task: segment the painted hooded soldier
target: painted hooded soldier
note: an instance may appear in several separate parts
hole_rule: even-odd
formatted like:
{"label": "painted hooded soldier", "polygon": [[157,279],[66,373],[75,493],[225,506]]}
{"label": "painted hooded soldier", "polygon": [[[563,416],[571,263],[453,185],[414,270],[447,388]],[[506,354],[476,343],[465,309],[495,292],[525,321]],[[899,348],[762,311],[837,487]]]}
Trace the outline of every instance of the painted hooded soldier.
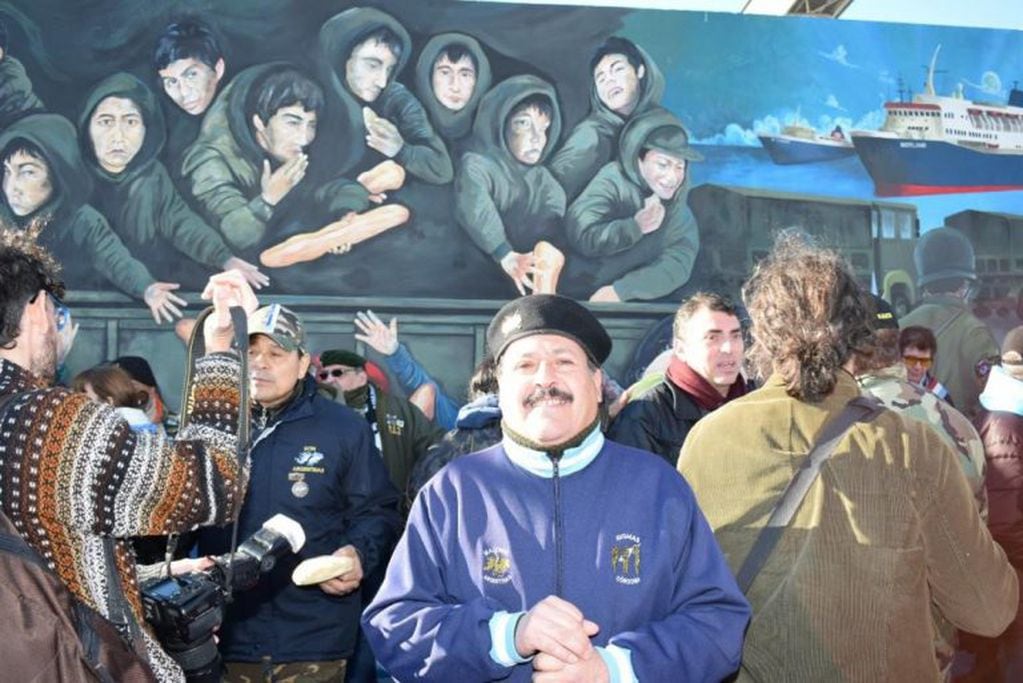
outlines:
{"label": "painted hooded soldier", "polygon": [[323,170],[330,175],[354,175],[390,158],[402,166],[408,174],[431,184],[451,183],[453,172],[451,160],[443,142],[433,128],[422,104],[406,87],[395,80],[410,58],[411,40],[406,30],[393,17],[376,9],[359,7],[344,11],[325,22],[319,33],[319,53],[324,80],[328,90],[327,113],[323,133],[328,153],[324,160],[332,166]]}
{"label": "painted hooded soldier", "polygon": [[[198,287],[207,279],[211,270],[238,268],[249,277],[259,273],[254,266],[234,257],[219,233],[192,210],[182,198],[159,158],[167,137],[162,111],[152,91],[141,81],[128,73],[117,73],[101,81],[88,95],[78,121],[79,139],[83,158],[95,181],[94,203],[128,247],[161,275]],[[203,268],[167,256],[172,248]]]}
{"label": "painted hooded soldier", "polygon": [[634,117],[660,104],[665,85],[664,77],[654,61],[642,48],[623,38],[611,37],[596,52],[590,64],[591,83],[590,98],[590,113],[574,127],[549,165],[551,170],[564,188],[570,201],[575,199],[602,167],[615,159],[618,148],[618,137],[624,125]]}
{"label": "painted hooded soldier", "polygon": [[140,299],[154,279],[145,266],[134,257],[98,211],[87,203],[92,189],[91,177],[81,159],[74,126],[64,117],[53,114],[31,114],[14,123],[0,135],[0,152],[5,168],[4,198],[0,211],[4,222],[25,229],[41,229],[36,240],[52,253],[63,266],[63,279],[70,285],[83,289],[102,289],[112,283],[123,292]]}
{"label": "painted hooded soldier", "polygon": [[[268,235],[270,227],[278,228],[291,220],[297,208],[308,213],[311,208],[300,200],[309,196],[306,170],[313,142],[319,150],[317,122],[322,119],[323,97],[320,87],[290,64],[275,62],[251,67],[241,72],[222,90],[207,113],[198,139],[184,154],[182,174],[189,181],[193,195],[230,243],[239,249],[250,250],[279,239],[281,235]],[[354,183],[344,180],[323,206],[317,201],[315,209],[339,215],[348,211],[362,211],[369,206],[368,191]],[[295,125],[276,127],[275,119],[289,117]]]}
{"label": "painted hooded soldier", "polygon": [[501,81],[482,98],[474,123],[471,150],[462,156],[455,182],[456,218],[478,247],[498,262],[520,290],[527,283],[534,245],[541,240],[562,244],[561,233],[566,201],[563,189],[544,164],[559,137],[561,124],[560,110],[554,88],[544,80],[530,75],[520,75]]}
{"label": "painted hooded soldier", "polygon": [[584,255],[598,260],[581,275],[577,285],[590,292],[590,301],[622,301],[663,297],[688,282],[699,247],[698,227],[686,201],[689,188],[687,164],[703,158],[688,145],[688,137],[680,121],[666,109],[656,108],[635,117],[623,129],[619,143],[619,160],[605,165],[570,207],[566,220],[566,233],[571,246]]}
{"label": "painted hooded soldier", "polygon": [[416,89],[422,104],[427,111],[435,129],[444,141],[453,159],[460,159],[469,141],[473,120],[481,99],[491,87],[492,75],[489,60],[478,41],[465,33],[451,32],[433,36],[423,48],[416,65]]}
{"label": "painted hooded soldier", "polygon": [[0,130],[4,130],[15,121],[28,114],[45,111],[45,105],[35,93],[31,82],[21,62],[8,53],[8,33],[4,24],[0,21]]}

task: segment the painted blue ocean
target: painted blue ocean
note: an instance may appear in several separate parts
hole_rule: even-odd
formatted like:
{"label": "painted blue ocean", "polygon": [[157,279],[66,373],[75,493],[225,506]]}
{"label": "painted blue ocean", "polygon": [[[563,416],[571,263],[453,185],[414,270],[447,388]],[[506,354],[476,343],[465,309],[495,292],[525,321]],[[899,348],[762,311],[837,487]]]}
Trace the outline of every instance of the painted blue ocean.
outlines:
{"label": "painted blue ocean", "polygon": [[921,232],[943,224],[946,216],[965,210],[972,210],[1023,215],[1023,191],[950,194],[909,197],[875,197],[872,180],[856,156],[827,162],[781,166],[773,163],[764,149],[745,146],[696,145],[706,160],[690,164],[691,184],[711,183],[826,197],[901,203],[916,206]]}

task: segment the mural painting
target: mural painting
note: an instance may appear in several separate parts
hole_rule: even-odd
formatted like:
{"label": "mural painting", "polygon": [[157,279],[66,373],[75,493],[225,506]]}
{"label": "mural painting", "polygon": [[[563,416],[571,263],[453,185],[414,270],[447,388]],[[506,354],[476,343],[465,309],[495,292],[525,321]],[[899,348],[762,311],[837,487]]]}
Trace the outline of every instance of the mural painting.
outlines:
{"label": "mural painting", "polygon": [[0,153],[4,166],[2,222],[34,233],[61,258],[73,289],[123,292],[163,323],[189,313],[182,292],[196,292],[211,272],[235,266],[268,296],[326,296],[500,301],[528,291],[553,291],[596,303],[673,302],[702,287],[733,294],[778,229],[799,225],[846,252],[864,282],[906,313],[920,300],[912,254],[920,233],[944,224],[963,231],[975,247],[981,280],[976,309],[1000,333],[1019,322],[1023,259],[1016,234],[1023,223],[1023,92],[1013,80],[1023,74],[1023,36],[1019,32],[717,14],[445,1],[146,3],[110,0],[83,6],[58,0],[0,4]]}

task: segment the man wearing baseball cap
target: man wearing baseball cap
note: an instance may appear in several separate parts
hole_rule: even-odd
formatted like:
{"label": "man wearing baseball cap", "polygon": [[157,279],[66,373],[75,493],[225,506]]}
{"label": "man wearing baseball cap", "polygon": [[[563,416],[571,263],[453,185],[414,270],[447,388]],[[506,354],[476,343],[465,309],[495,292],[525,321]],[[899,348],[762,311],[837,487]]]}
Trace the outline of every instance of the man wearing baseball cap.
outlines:
{"label": "man wearing baseball cap", "polygon": [[[307,540],[300,553],[281,558],[272,571],[241,599],[229,605],[218,638],[228,681],[263,680],[265,671],[272,671],[273,679],[327,674],[330,680],[341,680],[356,641],[361,603],[358,588],[364,574],[372,571],[396,537],[401,522],[397,512],[398,493],[389,483],[387,471],[375,449],[368,425],[356,412],[318,393],[315,379],[308,373],[310,360],[302,324],[292,311],[276,303],[256,310],[248,319],[250,390],[253,405],[250,489],[239,516],[238,539],[248,538],[271,516],[282,512],[302,524]],[[326,554],[351,559],[352,568],[317,585],[301,587],[292,584],[291,574],[300,561]],[[203,530],[199,543],[202,554],[219,554],[229,550],[231,527]]]}
{"label": "man wearing baseball cap", "polygon": [[495,360],[504,437],[500,444],[450,463],[420,491],[380,592],[364,614],[363,624],[378,659],[395,679],[529,681],[560,680],[613,681],[720,680],[737,669],[749,610],[685,481],[657,455],[606,441],[599,427],[602,364],[611,352],[611,340],[599,321],[579,303],[556,295],[532,295],[513,300],[499,311],[487,330],[487,344]]}

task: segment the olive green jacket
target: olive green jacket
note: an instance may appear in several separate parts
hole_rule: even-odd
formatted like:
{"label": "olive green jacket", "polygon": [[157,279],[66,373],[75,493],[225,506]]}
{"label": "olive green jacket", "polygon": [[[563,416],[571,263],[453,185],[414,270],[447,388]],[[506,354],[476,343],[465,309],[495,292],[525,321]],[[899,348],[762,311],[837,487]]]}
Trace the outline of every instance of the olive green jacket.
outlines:
{"label": "olive green jacket", "polygon": [[986,367],[1000,356],[999,348],[989,328],[969,311],[966,303],[959,298],[947,295],[926,296],[922,303],[898,322],[902,328],[913,325],[924,326],[936,332],[952,317],[958,315],[956,319],[937,335],[937,346],[933,374],[949,391],[950,399],[956,408],[972,419],[979,410],[979,396],[986,378]]}
{"label": "olive green jacket", "polygon": [[[958,628],[990,637],[999,634],[1012,620],[1018,607],[1017,575],[986,529],[954,453],[930,427],[887,410],[870,423],[857,425],[841,440],[747,594],[754,613],[747,633],[739,681],[938,681],[931,605]],[[776,503],[828,419],[860,392],[852,376],[842,372],[832,393],[817,404],[790,398],[780,377],[771,377],[761,388],[718,409],[695,425],[682,448],[678,468],[690,483],[733,572],[739,569]]]}

